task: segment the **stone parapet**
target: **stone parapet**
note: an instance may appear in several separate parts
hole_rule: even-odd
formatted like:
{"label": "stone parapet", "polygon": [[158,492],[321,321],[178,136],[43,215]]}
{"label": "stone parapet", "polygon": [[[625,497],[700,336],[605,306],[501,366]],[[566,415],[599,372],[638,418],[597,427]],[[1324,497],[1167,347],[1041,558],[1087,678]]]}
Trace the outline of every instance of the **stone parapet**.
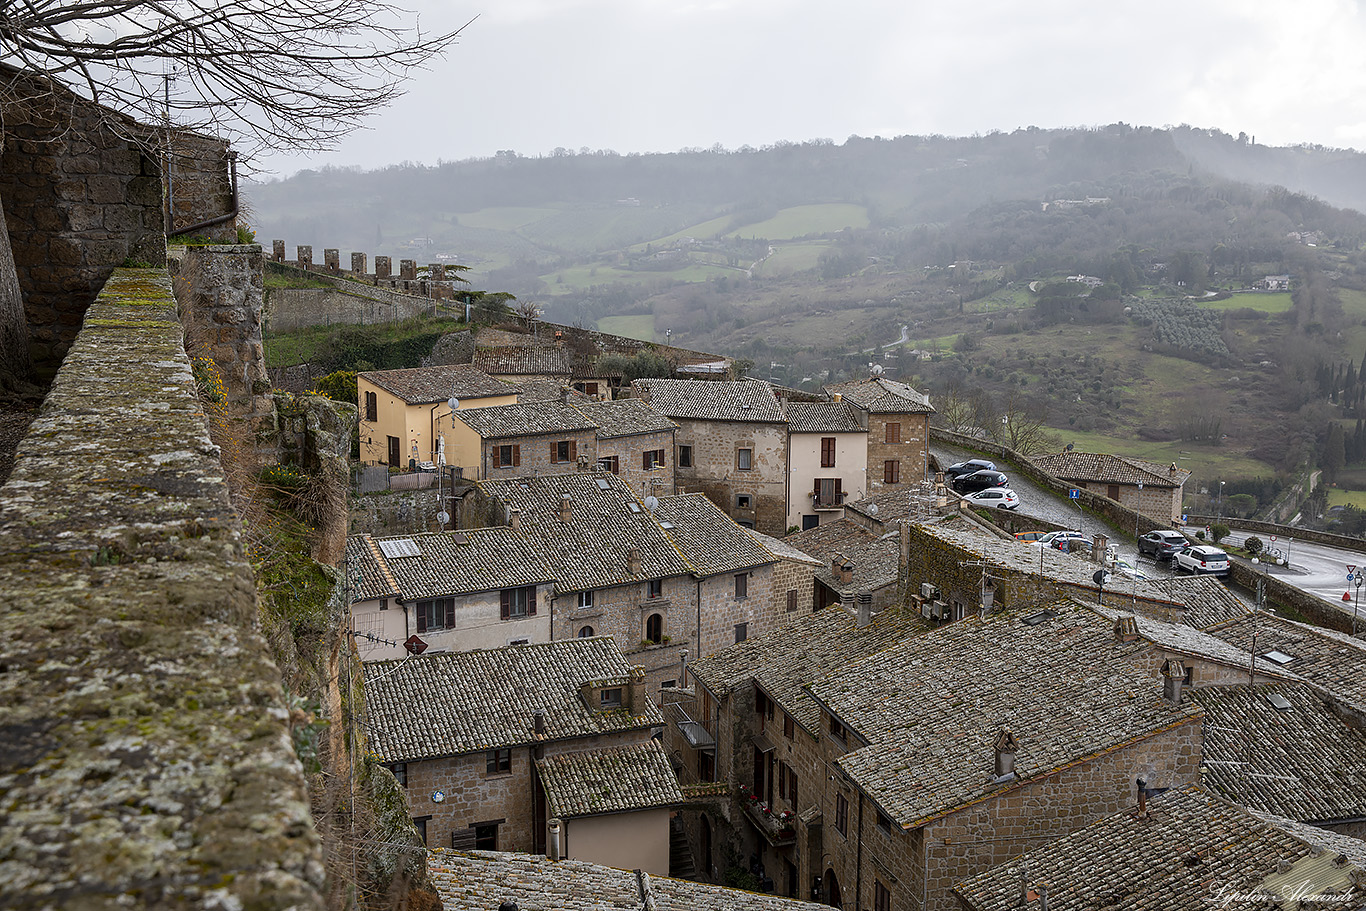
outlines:
{"label": "stone parapet", "polygon": [[323,865],[278,672],[256,627],[257,594],[216,448],[209,439],[165,272],[118,269],[92,305],[37,420],[19,447],[12,476],[0,492],[0,716],[0,827],[4,835],[0,906],[8,909],[205,907],[322,909]]}

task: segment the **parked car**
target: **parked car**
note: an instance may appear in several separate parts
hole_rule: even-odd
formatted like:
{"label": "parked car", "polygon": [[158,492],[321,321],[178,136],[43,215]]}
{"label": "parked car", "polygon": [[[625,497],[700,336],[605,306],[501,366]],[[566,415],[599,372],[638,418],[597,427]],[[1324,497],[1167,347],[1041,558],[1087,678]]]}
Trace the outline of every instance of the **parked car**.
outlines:
{"label": "parked car", "polygon": [[959,493],[970,493],[994,487],[1006,487],[1009,481],[1005,474],[994,470],[981,470],[956,478],[952,483],[953,489]]}
{"label": "parked car", "polygon": [[1219,548],[1207,545],[1191,545],[1178,550],[1173,558],[1177,569],[1195,573],[1223,575],[1229,572],[1229,563],[1227,554]]}
{"label": "parked car", "polygon": [[1110,565],[1114,571],[1134,579],[1143,580],[1148,578],[1141,566],[1137,564],[1135,560],[1126,556],[1116,556]]}
{"label": "parked car", "polygon": [[1089,542],[1090,538],[1083,533],[1071,530],[1058,530],[1049,532],[1038,538],[1033,543],[1039,546],[1046,547],[1056,547],[1056,542],[1061,539],[1065,538],[1074,541],[1085,541]]}
{"label": "parked car", "polygon": [[976,506],[992,507],[1006,509],[1015,509],[1020,505],[1020,501],[1016,493],[1011,488],[999,488],[984,489],[967,495],[965,499]]}
{"label": "parked car", "polygon": [[1036,543],[1048,532],[1034,531],[1016,533],[1014,536],[1016,540],[1028,543]]}
{"label": "parked car", "polygon": [[980,470],[986,470],[993,471],[997,469],[993,461],[981,459],[972,459],[952,464],[944,469],[945,476],[949,481]]}
{"label": "parked car", "polygon": [[1152,531],[1138,538],[1138,549],[1140,555],[1151,554],[1155,560],[1170,559],[1179,550],[1189,545],[1189,541],[1181,533],[1171,529],[1165,529]]}

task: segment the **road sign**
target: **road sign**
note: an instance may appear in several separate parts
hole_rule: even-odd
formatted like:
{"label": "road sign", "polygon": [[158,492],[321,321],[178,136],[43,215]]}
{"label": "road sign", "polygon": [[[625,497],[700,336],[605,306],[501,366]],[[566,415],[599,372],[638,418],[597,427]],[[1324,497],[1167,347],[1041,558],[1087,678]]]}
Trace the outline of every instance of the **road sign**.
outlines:
{"label": "road sign", "polygon": [[1270,537],[1270,541],[1274,543],[1277,539],[1277,535],[1271,535]]}
{"label": "road sign", "polygon": [[1356,566],[1354,565],[1347,565],[1347,571],[1349,575],[1353,574],[1355,572]]}
{"label": "road sign", "polygon": [[1069,490],[1069,499],[1079,499],[1079,489],[1074,488]]}
{"label": "road sign", "polygon": [[1348,572],[1346,578],[1347,582],[1352,582],[1354,579],[1354,575],[1352,572]]}

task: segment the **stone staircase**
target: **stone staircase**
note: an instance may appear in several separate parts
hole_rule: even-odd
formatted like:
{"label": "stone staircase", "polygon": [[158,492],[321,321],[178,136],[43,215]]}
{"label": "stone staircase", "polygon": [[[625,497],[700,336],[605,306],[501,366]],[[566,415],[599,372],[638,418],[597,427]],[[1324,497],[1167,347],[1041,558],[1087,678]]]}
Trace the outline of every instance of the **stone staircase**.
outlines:
{"label": "stone staircase", "polygon": [[691,850],[682,828],[681,821],[676,817],[670,817],[670,846],[669,875],[674,878],[685,879],[696,879],[697,873]]}

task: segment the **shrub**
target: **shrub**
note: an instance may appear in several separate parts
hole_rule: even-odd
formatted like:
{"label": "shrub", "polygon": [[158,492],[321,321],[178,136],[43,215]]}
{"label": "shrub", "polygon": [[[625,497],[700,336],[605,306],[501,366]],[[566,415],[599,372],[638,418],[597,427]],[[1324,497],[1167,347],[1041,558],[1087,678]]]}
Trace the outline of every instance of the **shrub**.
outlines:
{"label": "shrub", "polygon": [[1213,539],[1216,544],[1223,538],[1228,536],[1230,532],[1230,528],[1225,524],[1214,524],[1211,528],[1211,534]]}
{"label": "shrub", "polygon": [[1248,553],[1255,557],[1263,550],[1264,545],[1260,538],[1253,536],[1249,536],[1245,541],[1243,547]]}

